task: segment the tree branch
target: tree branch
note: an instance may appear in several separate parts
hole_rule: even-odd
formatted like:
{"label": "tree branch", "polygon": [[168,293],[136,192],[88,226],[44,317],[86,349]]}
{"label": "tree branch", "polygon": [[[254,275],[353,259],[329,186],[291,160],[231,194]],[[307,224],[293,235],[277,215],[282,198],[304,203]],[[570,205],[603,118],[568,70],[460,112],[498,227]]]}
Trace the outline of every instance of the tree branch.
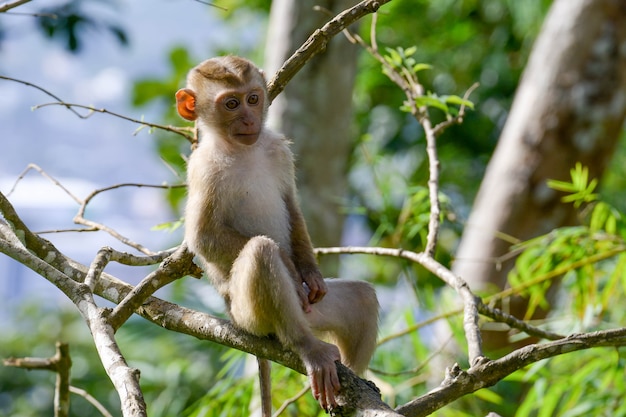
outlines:
{"label": "tree branch", "polygon": [[[96,108],[92,106],[68,103],[49,91],[35,84],[22,80],[11,77],[0,75],[0,79],[16,82],[27,86],[32,87],[57,100],[56,102],[49,103],[33,106],[32,109],[36,110],[43,107],[57,105],[65,107],[81,119],[86,119],[95,113],[102,113],[106,114],[141,125],[137,131],[145,127],[155,128],[174,133],[184,137],[188,141],[193,144],[195,140],[195,132],[193,127],[178,127],[169,125],[167,126],[149,122],[133,118],[101,108]],[[90,110],[87,114],[83,115],[74,109],[75,107]],[[7,6],[0,6],[0,13],[3,11],[2,8]]]}
{"label": "tree branch", "polygon": [[615,329],[590,333],[573,335],[563,339],[549,343],[529,345],[519,349],[499,359],[487,362],[471,368],[466,372],[457,367],[450,372],[450,378],[437,388],[427,394],[395,409],[400,413],[406,416],[417,417],[426,416],[439,409],[443,406],[463,396],[484,388],[492,386],[510,374],[531,364],[541,360],[576,351],[598,347],[605,347],[626,346],[626,328]]}
{"label": "tree branch", "polygon": [[[54,247],[51,243],[33,234],[23,223],[6,197],[0,192],[0,211],[11,227],[10,232],[3,227],[3,236],[13,232],[14,238],[0,239],[0,252],[5,254],[44,277],[58,288],[74,303],[87,324],[92,335],[101,361],[107,374],[113,383],[122,403],[122,409],[124,417],[146,417],[146,406],[139,384],[137,371],[129,367],[120,351],[114,336],[113,328],[109,325],[106,310],[98,307],[88,286],[82,283],[85,274],[75,270],[71,266],[71,262]],[[33,243],[33,247],[14,244],[18,241]],[[43,247],[51,249],[39,256]],[[62,270],[57,269],[54,265],[63,265]],[[80,278],[78,283],[69,276]]]}
{"label": "tree branch", "polygon": [[54,401],[54,417],[68,417],[69,411],[70,398],[69,400],[70,387],[69,383],[70,377],[70,370],[72,362],[69,353],[69,346],[65,343],[56,342],[56,352],[55,356],[48,358],[10,358],[3,360],[3,365],[31,370],[39,369],[40,370],[48,370],[56,373],[56,379]]}
{"label": "tree branch", "polygon": [[74,394],[78,395],[84,398],[88,402],[94,406],[104,417],[113,417],[111,413],[96,399],[86,391],[82,389],[78,388],[74,386],[70,386],[70,392]]}
{"label": "tree branch", "polygon": [[297,49],[291,57],[287,59],[268,84],[268,93],[270,102],[281,93],[288,83],[313,56],[324,50],[329,41],[336,35],[366,15],[376,12],[381,6],[392,0],[364,0],[351,8],[344,11],[339,14],[313,33],[301,47]]}
{"label": "tree branch", "polygon": [[[474,360],[469,371],[463,371],[457,366],[451,369],[441,387],[399,408],[394,413],[381,402],[379,394],[345,367],[340,366],[339,372],[343,387],[356,387],[342,392],[340,398],[341,404],[368,404],[366,408],[377,415],[394,416],[400,414],[408,416],[420,416],[425,415],[462,396],[493,384],[521,368],[537,361],[572,351],[602,346],[626,346],[626,328],[573,336],[550,343],[525,347],[495,361]],[[63,256],[47,256],[45,262],[23,248],[15,247],[19,242],[16,237],[13,244],[8,239],[0,239],[0,251],[8,254],[41,274],[60,288],[74,293],[71,297],[87,321],[106,370],[123,400],[124,416],[142,415],[141,402],[136,372],[127,366],[113,338],[113,331],[103,310],[96,307],[87,285],[79,283],[88,274],[89,268]],[[170,303],[154,297],[148,297],[137,310],[138,314],[165,328],[205,340],[209,340],[277,362],[303,373],[304,367],[297,354],[284,349],[276,339],[256,337],[239,330],[228,321]],[[453,287],[462,290],[462,282],[456,282],[451,273],[424,254],[417,254],[406,251],[381,248],[348,248],[341,248],[341,253],[374,253],[380,255],[395,256],[419,262]],[[38,254],[44,246],[51,253],[60,254],[53,245],[26,229],[15,229],[21,222],[4,196],[0,192],[0,210],[5,218],[29,245],[29,249]],[[133,287],[102,271],[95,283],[95,293],[115,303],[120,303],[133,291]],[[339,248],[320,249],[317,253],[339,253]],[[51,265],[65,265],[64,274]],[[0,230],[0,236],[7,237],[8,227]],[[122,390],[128,390],[126,397],[121,394]],[[69,276],[76,277],[79,282],[74,282]]]}
{"label": "tree branch", "polygon": [[[102,271],[107,257],[98,258],[96,265],[89,268],[64,256],[49,242],[32,233],[21,221],[4,195],[0,192],[0,212],[11,225],[17,225],[21,228],[11,230],[27,237],[28,247],[18,247],[19,242],[16,237],[13,244],[8,239],[0,239],[0,252],[8,255],[24,265],[34,270],[63,291],[76,305],[88,324],[105,369],[117,389],[123,404],[124,416],[145,416],[145,408],[139,387],[137,371],[128,367],[114,339],[114,326],[122,323],[131,306],[138,304],[136,312],[151,321],[168,329],[218,343],[274,361],[302,373],[307,374],[298,354],[287,350],[274,338],[253,336],[242,331],[226,320],[221,319],[152,297],[144,298],[146,294],[155,291],[154,283],[161,283],[181,277],[187,272],[198,270],[191,262],[192,256],[185,246],[179,247],[175,254],[181,258],[175,262],[164,261],[156,272],[143,279],[144,287],[137,290],[131,286]],[[338,397],[340,405],[368,403],[393,414],[380,398],[380,394],[343,365],[338,365],[338,372],[346,387],[359,385],[359,389],[345,390]],[[82,283],[88,275],[93,276],[86,281],[94,284],[94,293],[117,304],[119,311],[111,320],[106,310],[98,308],[88,285]],[[3,236],[11,231],[0,228]],[[59,265],[63,267],[63,273],[58,270]],[[42,253],[44,246],[49,252]]]}
{"label": "tree branch", "polygon": [[194,143],[194,127],[180,127],[169,125],[163,125],[144,121],[126,116],[122,114],[111,111],[104,108],[98,108],[91,106],[79,104],[69,103],[59,100],[58,102],[46,103],[34,106],[32,109],[37,110],[44,107],[57,105],[64,106],[71,110],[74,108],[79,108],[89,110],[88,114],[82,115],[75,111],[73,111],[76,115],[82,119],[86,119],[90,117],[95,113],[109,114],[115,117],[141,125],[135,132],[134,134],[136,134],[142,129],[146,127],[159,129],[177,134],[184,137],[189,143]]}
{"label": "tree branch", "polygon": [[177,249],[160,264],[158,268],[147,276],[130,292],[121,300],[111,313],[110,322],[114,329],[116,330],[142,305],[145,300],[160,288],[174,281],[187,275],[198,277],[202,277],[202,271],[193,261],[193,254],[187,250],[187,245],[183,242]]}
{"label": "tree branch", "polygon": [[104,224],[85,218],[85,212],[89,204],[95,197],[101,193],[112,190],[127,187],[169,189],[187,187],[183,184],[173,185],[157,185],[137,183],[125,183],[117,184],[92,191],[86,198],[82,199],[75,195],[60,182],[36,164],[30,163],[26,168],[18,177],[8,194],[13,193],[19,183],[26,175],[30,170],[34,170],[60,188],[79,205],[79,209],[73,220],[77,224],[88,227],[84,229],[72,230],[83,232],[101,231],[105,232],[126,245],[131,247],[148,256],[161,256],[161,254],[157,253],[121,234],[114,229]]}
{"label": "tree branch", "polygon": [[466,282],[460,277],[454,274],[448,269],[426,253],[418,253],[401,249],[360,247],[337,247],[333,248],[318,248],[314,250],[318,254],[354,254],[358,253],[397,257],[407,259],[423,266],[455,290],[463,300],[464,306],[464,325],[465,335],[468,345],[468,354],[470,364],[479,363],[484,356],[482,352],[482,343],[478,321],[479,316],[478,311],[478,307],[481,302],[479,298],[473,294]]}
{"label": "tree branch", "polygon": [[17,0],[15,1],[6,3],[0,6],[0,13],[3,13],[8,11],[9,10],[27,3],[33,0]]}

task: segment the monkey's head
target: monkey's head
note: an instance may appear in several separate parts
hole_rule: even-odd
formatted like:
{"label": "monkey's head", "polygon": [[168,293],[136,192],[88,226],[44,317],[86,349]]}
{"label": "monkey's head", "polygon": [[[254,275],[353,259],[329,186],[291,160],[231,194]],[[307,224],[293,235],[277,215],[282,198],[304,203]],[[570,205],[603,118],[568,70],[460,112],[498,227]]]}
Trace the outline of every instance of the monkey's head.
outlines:
{"label": "monkey's head", "polygon": [[187,78],[187,87],[179,90],[176,94],[178,113],[187,120],[198,120],[202,127],[206,128],[216,133],[218,137],[233,143],[252,145],[257,141],[263,126],[268,105],[267,100],[267,88],[263,73],[251,61],[235,56],[227,56],[208,59],[197,66],[190,71]]}

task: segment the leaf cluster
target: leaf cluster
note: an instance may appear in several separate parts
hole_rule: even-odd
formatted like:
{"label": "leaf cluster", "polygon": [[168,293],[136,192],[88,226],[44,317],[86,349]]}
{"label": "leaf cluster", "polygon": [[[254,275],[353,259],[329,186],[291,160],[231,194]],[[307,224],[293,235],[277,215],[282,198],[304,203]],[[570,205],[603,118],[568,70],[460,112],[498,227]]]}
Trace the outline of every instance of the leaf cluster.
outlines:
{"label": "leaf cluster", "polygon": [[[383,67],[383,73],[389,76],[392,70],[403,75],[412,84],[418,83],[418,73],[425,70],[432,69],[432,65],[424,63],[417,63],[413,56],[417,51],[417,47],[413,46],[406,49],[398,47],[394,49],[390,48],[386,48],[388,54],[383,57],[390,67]],[[474,108],[474,103],[455,95],[444,95],[440,96],[431,92],[425,94],[421,94],[410,102],[405,100],[400,110],[409,113],[414,113],[417,108],[435,108],[440,110],[445,114],[447,118],[458,115],[458,109],[450,105],[465,106],[473,110]]]}
{"label": "leaf cluster", "polygon": [[113,21],[107,21],[102,17],[107,8],[115,8],[114,2],[100,0],[97,4],[105,7],[94,10],[90,10],[85,7],[85,2],[80,0],[71,0],[61,4],[43,8],[36,15],[38,26],[42,33],[49,38],[61,42],[70,52],[79,53],[84,47],[84,39],[89,31],[103,31],[108,32],[122,45],[128,45],[128,39],[125,31],[122,26]]}
{"label": "leaf cluster", "polygon": [[587,168],[578,163],[571,171],[571,182],[549,180],[548,185],[554,189],[566,193],[562,198],[563,203],[570,203],[580,209],[582,225],[556,229],[548,234],[517,245],[513,250],[521,252],[516,262],[514,271],[509,275],[509,281],[514,288],[519,287],[529,292],[530,304],[527,314],[531,316],[537,307],[546,306],[552,301],[547,298],[547,290],[561,280],[576,314],[582,321],[580,325],[584,328],[597,326],[604,319],[610,319],[614,303],[626,296],[626,225],[622,213],[599,198],[594,191],[597,184],[595,179],[590,180]]}

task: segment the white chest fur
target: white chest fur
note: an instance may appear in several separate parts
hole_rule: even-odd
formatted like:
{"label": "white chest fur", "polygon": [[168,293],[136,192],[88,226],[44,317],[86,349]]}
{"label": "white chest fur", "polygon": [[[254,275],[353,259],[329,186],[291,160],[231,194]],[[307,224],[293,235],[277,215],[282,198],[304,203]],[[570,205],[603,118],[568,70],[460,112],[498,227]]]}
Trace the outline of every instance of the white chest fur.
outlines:
{"label": "white chest fur", "polygon": [[[289,190],[291,182],[291,156],[289,152],[285,155],[284,143],[268,142],[260,143],[248,152],[240,154],[232,160],[219,182],[219,187],[222,191],[215,194],[224,196],[224,212],[229,226],[245,236],[253,236],[264,235],[273,239],[287,251],[290,246],[290,229],[288,213],[284,197]],[[290,159],[284,162],[286,156]]]}

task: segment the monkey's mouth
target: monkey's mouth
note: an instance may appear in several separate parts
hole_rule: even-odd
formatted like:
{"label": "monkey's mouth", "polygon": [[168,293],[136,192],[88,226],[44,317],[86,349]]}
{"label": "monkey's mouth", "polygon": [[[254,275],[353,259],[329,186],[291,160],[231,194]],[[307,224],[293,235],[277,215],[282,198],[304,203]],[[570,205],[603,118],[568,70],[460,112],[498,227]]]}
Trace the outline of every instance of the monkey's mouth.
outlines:
{"label": "monkey's mouth", "polygon": [[235,134],[234,136],[238,142],[239,142],[246,145],[251,145],[255,143],[258,139],[259,135],[259,133],[241,133],[239,134]]}

